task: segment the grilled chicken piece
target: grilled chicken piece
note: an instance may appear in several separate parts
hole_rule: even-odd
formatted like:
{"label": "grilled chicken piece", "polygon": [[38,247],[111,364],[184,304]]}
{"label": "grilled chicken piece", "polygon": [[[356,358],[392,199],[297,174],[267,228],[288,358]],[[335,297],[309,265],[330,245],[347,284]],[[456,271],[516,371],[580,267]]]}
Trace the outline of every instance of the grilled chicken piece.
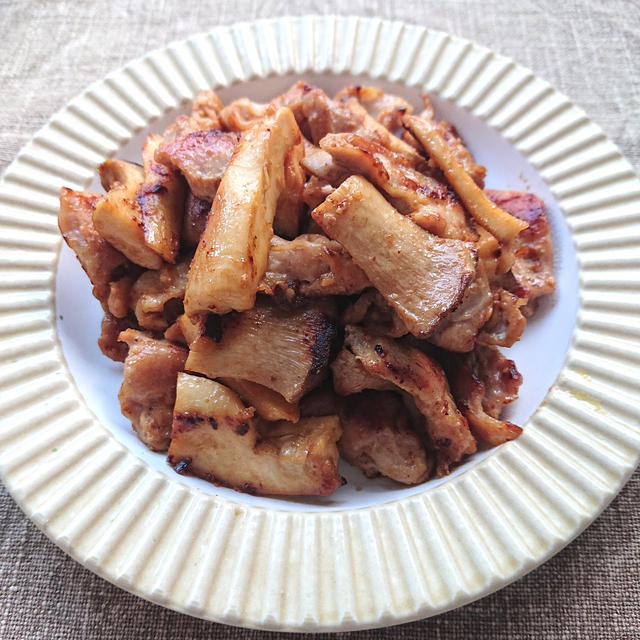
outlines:
{"label": "grilled chicken piece", "polygon": [[117,318],[124,318],[131,312],[131,292],[136,279],[131,276],[126,276],[109,283],[109,294],[107,302],[107,308],[110,314]]}
{"label": "grilled chicken piece", "polygon": [[172,415],[176,394],[176,381],[179,372],[183,371],[187,355],[187,350],[164,340],[157,340],[142,332],[130,329],[120,333],[120,340],[130,346],[125,362],[123,382],[118,396],[123,415],[129,419],[140,440],[150,449],[156,451],[164,451],[169,447],[172,424]]}
{"label": "grilled chicken piece", "polygon": [[164,141],[168,143],[179,137],[197,131],[221,128],[220,113],[223,107],[222,103],[214,91],[204,90],[197,94],[192,103],[192,110],[191,115],[181,115],[167,128],[163,134]]}
{"label": "grilled chicken piece", "polygon": [[318,206],[333,192],[334,188],[331,184],[318,177],[312,175],[304,186],[303,193],[303,201],[311,210]]}
{"label": "grilled chicken piece", "polygon": [[352,351],[367,372],[380,377],[412,395],[418,409],[426,419],[426,428],[435,452],[437,475],[442,476],[448,474],[451,465],[460,461],[463,457],[476,451],[476,443],[470,431],[466,420],[457,408],[451,395],[447,379],[438,363],[418,349],[398,343],[385,337],[376,337],[368,335],[358,327],[348,325],[345,329],[345,347]]}
{"label": "grilled chicken piece", "polygon": [[333,377],[333,387],[335,392],[341,396],[345,396],[359,393],[365,389],[382,391],[396,389],[394,384],[383,379],[373,373],[369,373],[363,366],[353,353],[348,349],[342,348],[330,366]]}
{"label": "grilled chicken piece", "polygon": [[291,111],[282,107],[246,131],[224,175],[212,206],[207,225],[197,249],[188,275],[185,302],[186,313],[190,318],[209,313],[226,313],[232,310],[243,311],[253,307],[257,290],[266,270],[276,204],[285,185],[284,166],[287,155],[292,147],[302,146],[301,134]]}
{"label": "grilled chicken piece", "polygon": [[442,318],[459,304],[466,288],[475,275],[475,252],[467,243],[457,240],[439,238],[425,231],[397,212],[370,183],[360,176],[352,176],[330,195],[325,202],[312,212],[312,216],[328,236],[342,244],[390,306],[396,311],[412,334],[418,337],[427,337],[435,330]]}
{"label": "grilled chicken piece", "polygon": [[355,98],[366,110],[371,117],[391,131],[395,131],[402,128],[402,119],[404,115],[413,113],[413,107],[406,101],[398,96],[386,93],[377,87],[357,85],[343,88],[335,96],[335,100],[346,100],[350,98]]}
{"label": "grilled chicken piece", "polygon": [[65,242],[74,252],[93,286],[93,294],[106,310],[110,289],[110,283],[129,271],[131,267],[129,260],[106,241],[97,231],[93,222],[93,214],[95,206],[100,196],[91,192],[77,191],[62,187],[60,191],[60,208],[58,218],[58,225]]}
{"label": "grilled chicken piece", "polygon": [[214,198],[223,175],[230,160],[239,142],[239,134],[232,132],[223,132],[216,129],[196,131],[161,144],[155,153],[155,159],[165,165],[179,169],[188,182],[190,190],[197,198],[211,202]]}
{"label": "grilled chicken piece", "polygon": [[[131,304],[140,327],[155,331],[164,331],[176,317],[175,309],[166,309],[166,305],[171,301],[181,302],[184,297],[187,274],[190,262],[190,256],[175,265],[166,265],[158,270],[144,272],[136,281],[131,290]],[[177,309],[181,314],[181,305],[177,304]]]}
{"label": "grilled chicken piece", "polygon": [[302,100],[302,111],[307,121],[312,141],[317,145],[322,138],[329,133],[353,131],[362,126],[363,116],[355,113],[348,105],[330,99],[325,92],[318,88],[313,88],[305,94]]}
{"label": "grilled chicken piece", "polygon": [[456,196],[447,185],[415,169],[412,163],[403,156],[388,149],[374,138],[363,133],[351,133],[329,134],[320,141],[321,148],[329,153],[340,164],[350,169],[351,173],[363,175],[386,193],[401,212],[410,215],[415,222],[427,230],[443,237],[467,240],[474,240],[476,236],[467,224],[464,211]]}
{"label": "grilled chicken piece", "polygon": [[254,309],[241,313],[221,316],[221,337],[217,342],[204,335],[192,343],[187,365],[187,370],[203,374],[210,378],[233,378],[251,381],[267,387],[281,394],[290,403],[296,402],[304,393],[322,381],[328,365],[331,347],[335,332],[334,324],[329,317],[320,311],[300,309],[294,310],[282,309],[258,300]]}
{"label": "grilled chicken piece", "polygon": [[481,262],[479,262],[475,278],[468,286],[458,307],[445,316],[435,331],[429,338],[430,342],[444,349],[457,352],[467,352],[473,349],[479,332],[492,315],[494,304],[492,292]]}
{"label": "grilled chicken piece", "polygon": [[162,136],[152,134],[147,137],[142,153],[143,158],[144,180],[137,194],[137,201],[140,208],[144,225],[144,236],[146,245],[162,257],[166,262],[175,263],[180,246],[180,234],[184,213],[185,200],[187,191],[182,177],[178,172],[156,160],[154,155],[162,142]]}
{"label": "grilled chicken piece", "polygon": [[242,132],[253,126],[257,121],[265,117],[269,105],[255,102],[245,98],[240,98],[225,106],[221,111],[219,115],[223,127],[229,131],[236,132]]}
{"label": "grilled chicken piece", "polygon": [[194,249],[198,244],[206,226],[208,215],[211,208],[211,202],[199,199],[190,192],[189,192],[186,199],[185,210],[182,228],[182,242],[185,247],[189,249]]}
{"label": "grilled chicken piece", "polygon": [[341,432],[339,421],[336,416],[303,419],[295,425],[289,422],[264,423],[252,418],[254,409],[245,407],[234,392],[217,382],[181,373],[178,378],[171,444],[167,461],[180,473],[190,473],[214,483],[252,494],[309,495],[329,495],[343,483],[337,469],[338,453],[336,442]]}
{"label": "grilled chicken piece", "polygon": [[195,97],[192,103],[192,117],[197,120],[202,129],[220,128],[220,124],[219,115],[223,107],[223,103],[214,91],[210,90],[201,90]]}
{"label": "grilled chicken piece", "polygon": [[500,413],[505,405],[516,399],[522,378],[513,361],[503,356],[497,348],[478,345],[470,354],[450,354],[443,358],[443,364],[447,372],[455,399],[461,411],[466,418],[475,437],[482,442],[490,446],[496,446],[517,437],[522,432],[521,428],[508,421],[499,420]]}
{"label": "grilled chicken piece", "polygon": [[342,405],[342,398],[336,395],[328,381],[307,394],[301,399],[299,404],[300,414],[303,417],[316,417],[334,415],[338,415]]}
{"label": "grilled chicken piece", "polygon": [[222,109],[220,116],[224,127],[229,130],[242,132],[254,124],[258,120],[266,116],[269,108],[289,107],[293,113],[299,126],[302,127],[306,119],[302,109],[302,100],[305,94],[312,89],[302,81],[298,81],[286,92],[267,103],[258,103],[243,97],[234,101]]}
{"label": "grilled chicken piece", "polygon": [[331,295],[349,295],[360,292],[370,284],[364,273],[353,261],[349,255],[339,243],[321,235],[315,234],[299,235],[294,241],[286,241],[276,236],[272,237],[267,269],[259,290],[270,295],[283,291],[288,299],[299,295],[313,297]]}
{"label": "grilled chicken piece", "polygon": [[159,269],[163,263],[162,257],[146,243],[146,233],[147,225],[137,196],[145,178],[143,167],[119,160],[108,160],[98,167],[102,185],[108,192],[97,201],[93,214],[93,223],[98,233],[134,263],[149,269]]}
{"label": "grilled chicken piece", "polygon": [[340,416],[343,432],[338,444],[340,453],[349,463],[360,468],[368,478],[383,475],[403,484],[415,484],[423,482],[428,478],[432,463],[427,458],[426,452],[417,434],[410,429],[408,412],[399,396],[395,393],[366,391],[344,402]]}
{"label": "grilled chicken piece", "polygon": [[131,328],[136,324],[128,317],[118,318],[106,311],[101,324],[101,332],[98,338],[97,343],[102,353],[109,358],[117,362],[124,362],[130,347],[119,339],[120,334],[124,331]]}
{"label": "grilled chicken piece", "polygon": [[510,347],[519,340],[526,326],[526,319],[521,312],[527,300],[520,298],[504,288],[492,288],[493,302],[491,316],[478,334],[478,343],[480,344]]}
{"label": "grilled chicken piece", "polygon": [[363,327],[367,332],[394,338],[402,337],[408,333],[408,329],[400,317],[388,304],[378,291],[374,289],[368,289],[355,302],[345,309],[342,319],[345,324],[357,324]]}
{"label": "grilled chicken piece", "polygon": [[308,145],[305,150],[305,155],[302,160],[302,164],[304,168],[310,175],[320,179],[323,183],[327,183],[335,187],[339,186],[351,173],[350,171],[336,162],[330,153],[318,147],[312,145]]}
{"label": "grilled chicken piece", "polygon": [[444,174],[464,204],[467,210],[479,224],[496,236],[501,242],[506,243],[512,240],[529,225],[496,206],[477,185],[458,160],[456,156],[449,148],[439,128],[433,123],[416,116],[407,115],[404,119],[404,124],[419,141],[432,160]]}
{"label": "grilled chicken piece", "polygon": [[510,191],[487,190],[487,195],[494,203],[512,215],[528,223],[528,228],[518,234],[512,242],[512,249],[514,260],[510,271],[515,281],[515,287],[507,287],[520,298],[527,298],[527,304],[520,309],[527,318],[534,314],[538,297],[551,294],[555,288],[555,279],[553,273],[553,244],[544,205],[541,199],[532,194]]}
{"label": "grilled chicken piece", "polygon": [[221,378],[220,382],[231,389],[248,405],[254,407],[257,414],[266,420],[271,421],[285,420],[291,422],[298,422],[300,415],[298,404],[288,402],[278,393],[264,386],[249,381],[230,378]]}

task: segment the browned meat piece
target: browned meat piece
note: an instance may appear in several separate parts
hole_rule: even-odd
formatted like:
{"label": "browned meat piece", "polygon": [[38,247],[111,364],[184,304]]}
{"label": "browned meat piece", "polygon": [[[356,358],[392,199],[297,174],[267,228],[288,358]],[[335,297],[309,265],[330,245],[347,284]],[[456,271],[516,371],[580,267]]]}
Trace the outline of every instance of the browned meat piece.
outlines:
{"label": "browned meat piece", "polygon": [[336,395],[332,388],[330,383],[326,382],[301,398],[299,405],[301,417],[318,417],[338,414],[340,410],[342,402],[342,398]]}
{"label": "browned meat piece", "polygon": [[101,332],[97,342],[102,353],[109,358],[118,362],[124,362],[129,349],[127,344],[119,341],[119,337],[122,332],[133,327],[135,324],[129,317],[117,318],[106,312],[101,324]]}
{"label": "browned meat piece", "polygon": [[123,318],[127,316],[131,309],[131,291],[136,278],[130,276],[126,276],[116,281],[109,282],[109,294],[107,303],[107,307],[110,314],[117,318]]}
{"label": "browned meat piece", "polygon": [[369,182],[360,176],[351,176],[323,202],[311,215],[328,236],[342,244],[390,306],[396,311],[411,333],[417,337],[428,337],[447,313],[458,305],[468,284],[474,278],[476,257],[472,246],[459,240],[443,239],[430,234],[396,211]]}
{"label": "browned meat piece", "polygon": [[335,187],[339,186],[352,173],[335,161],[331,154],[321,148],[310,145],[305,150],[305,155],[302,161],[302,165],[309,174]]}
{"label": "browned meat piece", "polygon": [[482,344],[509,347],[516,343],[520,338],[526,326],[526,319],[523,315],[521,309],[527,300],[518,297],[505,289],[492,287],[493,305],[491,316],[478,335],[478,343]]}
{"label": "browned meat piece", "polygon": [[307,120],[312,140],[316,146],[322,138],[329,133],[354,131],[362,125],[363,117],[356,115],[348,105],[332,100],[321,89],[315,88],[307,92],[302,98],[302,111]]}
{"label": "browned meat piece", "polygon": [[247,129],[255,123],[255,121],[265,116],[269,105],[255,102],[245,98],[240,98],[225,106],[221,111],[219,115],[223,127],[229,131],[236,132],[241,132]]}
{"label": "browned meat piece", "polygon": [[227,130],[241,132],[247,129],[258,120],[266,116],[270,109],[282,107],[288,107],[293,113],[299,126],[303,127],[306,121],[306,117],[303,111],[302,105],[305,94],[312,89],[302,81],[298,81],[286,92],[267,103],[260,103],[244,98],[237,99],[222,109],[220,113],[220,118],[223,125]]}
{"label": "browned meat piece", "polygon": [[418,435],[409,428],[408,414],[400,397],[396,394],[389,392],[369,392],[365,391],[343,403],[343,409],[340,416],[343,432],[338,444],[341,455],[350,463],[362,469],[367,477],[382,475],[404,484],[415,484],[426,481],[431,465]]}
{"label": "browned meat piece", "polygon": [[402,128],[402,118],[405,114],[409,114],[413,113],[413,107],[406,101],[398,96],[386,93],[377,87],[369,86],[357,86],[345,87],[336,94],[335,99],[340,101],[355,98],[366,110],[371,117],[391,131],[394,131]]}
{"label": "browned meat piece", "polygon": [[166,265],[159,270],[150,270],[143,273],[134,284],[131,291],[131,304],[139,324],[143,328],[155,331],[164,331],[181,311],[181,304],[177,308],[179,313],[165,307],[171,300],[181,301],[184,297],[187,274],[190,262],[190,256],[175,265]]}
{"label": "browned meat piece", "polygon": [[281,292],[289,299],[299,295],[313,297],[331,295],[349,295],[360,292],[369,285],[366,275],[353,261],[349,255],[339,243],[319,234],[304,234],[290,242],[274,236],[272,239],[267,268],[260,290],[271,295]]}
{"label": "browned meat piece", "polygon": [[240,137],[236,132],[223,132],[215,129],[197,131],[178,137],[171,141],[161,144],[155,153],[155,157],[158,162],[179,169],[185,177],[193,194],[200,199],[211,202],[214,198],[223,175],[237,145]]}
{"label": "browned meat piece", "polygon": [[195,97],[192,103],[192,117],[196,119],[202,129],[220,129],[220,124],[219,115],[223,107],[222,102],[215,92],[210,90],[201,90]]}
{"label": "browned meat piece", "polygon": [[192,111],[191,115],[181,115],[164,131],[163,136],[165,142],[170,142],[181,136],[197,131],[221,128],[220,112],[222,109],[222,103],[216,94],[212,91],[208,90],[204,90],[197,94],[192,104]]}
{"label": "browned meat piece", "polygon": [[295,402],[307,391],[321,382],[328,366],[331,347],[335,333],[333,321],[326,314],[314,309],[282,309],[259,300],[254,308],[245,312],[225,315],[220,318],[221,336],[217,342],[211,338],[203,336],[192,343],[187,365],[188,370],[204,374],[210,378],[236,378],[258,383],[280,393],[289,402]]}
{"label": "browned meat piece", "polygon": [[58,224],[62,235],[66,243],[75,253],[93,286],[93,294],[106,310],[110,289],[110,282],[118,279],[131,269],[131,264],[127,258],[108,243],[96,230],[92,219],[94,208],[100,196],[91,192],[75,191],[62,186],[60,193],[60,208],[58,218]]}
{"label": "browned meat piece", "polygon": [[440,236],[465,240],[474,240],[476,235],[467,224],[464,210],[455,195],[447,185],[415,169],[411,162],[404,156],[391,151],[371,136],[367,136],[365,132],[329,134],[320,141],[321,148],[329,153],[340,164],[350,169],[352,173],[363,175],[386,193],[394,205],[401,213],[410,214],[416,223],[427,230]]}
{"label": "browned meat piece", "polygon": [[336,442],[342,432],[336,415],[317,418],[305,418],[294,424],[285,421],[268,422],[253,418],[253,409],[244,406],[234,392],[217,382],[180,373],[178,378],[171,444],[167,461],[180,473],[190,473],[214,483],[227,486],[239,491],[256,494],[307,495],[329,495],[343,483],[337,470],[338,452]]}
{"label": "browned meat piece", "polygon": [[473,350],[478,333],[492,315],[493,307],[493,295],[480,261],[476,276],[467,288],[459,306],[447,315],[443,319],[429,339],[430,342],[440,347],[451,351],[466,352]]}
{"label": "browned meat piece", "polygon": [[394,338],[402,337],[408,333],[408,329],[400,317],[387,303],[378,291],[374,289],[368,289],[355,302],[345,309],[342,319],[345,324],[357,324],[362,326],[367,332]]}
{"label": "browned meat piece", "polygon": [[331,184],[318,177],[312,175],[305,185],[303,192],[303,198],[304,202],[310,209],[314,209],[319,205],[333,192],[334,188]]}
{"label": "browned meat piece", "polygon": [[516,399],[522,378],[513,361],[504,357],[496,347],[477,346],[470,354],[450,354],[442,360],[447,372],[455,399],[461,411],[468,421],[474,436],[489,446],[496,446],[519,436],[523,429],[510,422],[499,420],[500,413],[505,405]]}
{"label": "browned meat piece", "polygon": [[396,389],[395,385],[366,370],[356,357],[350,350],[343,348],[338,354],[330,366],[333,374],[333,387],[336,393],[341,396],[345,396],[359,393],[365,389],[382,391]]}
{"label": "browned meat piece", "polygon": [[280,107],[285,106],[292,110],[298,124],[302,129],[306,124],[306,117],[303,108],[304,96],[315,88],[307,84],[303,81],[297,81],[283,94],[273,99],[270,104],[276,107]]}
{"label": "browned meat piece", "polygon": [[376,337],[368,335],[358,327],[348,325],[345,329],[345,346],[352,351],[367,372],[378,376],[412,395],[418,409],[426,419],[426,428],[435,452],[437,475],[442,476],[448,474],[451,465],[460,461],[463,457],[476,451],[476,443],[470,431],[466,420],[457,408],[451,395],[446,377],[437,362],[419,350],[384,337]]}
{"label": "browned meat piece", "polygon": [[190,192],[187,196],[185,207],[185,212],[182,229],[182,242],[185,247],[192,249],[196,247],[205,229],[209,212],[211,208],[211,202],[199,199]]}
{"label": "browned meat piece", "polygon": [[183,370],[187,355],[187,350],[164,340],[157,340],[142,332],[129,329],[120,334],[120,340],[129,346],[129,352],[125,361],[123,382],[118,396],[123,415],[131,420],[133,428],[142,442],[153,451],[164,451],[168,448],[170,441],[177,375]]}
{"label": "browned meat piece", "polygon": [[536,300],[541,296],[551,294],[555,288],[555,279],[553,273],[553,244],[544,204],[541,199],[532,194],[510,191],[487,190],[487,196],[498,206],[512,215],[528,223],[529,227],[518,234],[512,242],[512,250],[515,258],[510,270],[517,286],[509,289],[520,298],[527,298],[527,304],[522,307],[522,313],[528,317],[534,313],[537,304]]}

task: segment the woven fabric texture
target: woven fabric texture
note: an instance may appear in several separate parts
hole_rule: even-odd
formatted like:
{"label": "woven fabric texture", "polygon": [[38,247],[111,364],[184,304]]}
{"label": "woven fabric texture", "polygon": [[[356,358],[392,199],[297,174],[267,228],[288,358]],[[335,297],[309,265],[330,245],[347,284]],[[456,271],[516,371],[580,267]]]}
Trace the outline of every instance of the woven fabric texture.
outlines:
{"label": "woven fabric texture", "polygon": [[[499,0],[489,3],[470,0],[408,2],[351,0],[348,4],[335,1],[236,0],[219,2],[152,0],[142,3],[114,0],[78,3],[58,1],[0,0],[0,86],[0,170],[4,170],[25,142],[62,106],[91,82],[149,50],[223,23],[282,15],[344,13],[404,20],[475,40],[532,69],[578,103],[620,147],[637,171],[640,166],[640,76],[636,61],[640,51],[640,5],[637,0],[585,1],[527,0]],[[362,638],[507,638],[640,638],[640,475],[638,471],[597,522],[554,558],[524,578],[485,599],[434,618],[397,627],[358,633]],[[265,638],[277,635],[213,624],[160,608],[116,588],[82,567],[54,546],[22,513],[3,487],[0,496],[0,639],[128,639]]]}

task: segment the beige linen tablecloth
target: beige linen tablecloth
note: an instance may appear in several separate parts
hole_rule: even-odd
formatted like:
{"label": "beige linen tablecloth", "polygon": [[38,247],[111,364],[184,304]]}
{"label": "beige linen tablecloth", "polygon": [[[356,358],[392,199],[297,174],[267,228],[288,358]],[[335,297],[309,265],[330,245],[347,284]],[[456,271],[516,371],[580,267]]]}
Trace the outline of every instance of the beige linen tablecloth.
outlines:
{"label": "beige linen tablecloth", "polygon": [[[640,116],[640,4],[638,0],[597,1],[549,0],[530,2],[520,0],[431,2],[299,1],[294,3],[281,0],[206,2],[199,0],[128,2],[121,0],[93,2],[0,1],[0,169],[4,169],[25,142],[64,104],[93,81],[148,50],[218,25],[260,17],[312,13],[348,13],[409,21],[470,38],[501,53],[534,70],[581,105],[620,147],[637,170],[640,165]],[[365,638],[640,638],[640,527],[639,502],[640,476],[638,472],[606,511],[586,532],[544,566],[492,596],[438,617],[390,629],[362,632]],[[116,588],[74,562],[38,531],[2,488],[0,495],[0,638],[92,638],[124,640],[154,638],[263,638],[272,634],[242,630],[201,621],[157,607]]]}

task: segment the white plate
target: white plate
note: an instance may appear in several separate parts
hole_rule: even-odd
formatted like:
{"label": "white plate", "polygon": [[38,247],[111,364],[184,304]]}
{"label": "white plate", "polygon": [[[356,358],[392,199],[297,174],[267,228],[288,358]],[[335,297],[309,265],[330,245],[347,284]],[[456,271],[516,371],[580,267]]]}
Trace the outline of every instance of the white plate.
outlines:
{"label": "white plate", "polygon": [[[428,616],[463,604],[498,589],[548,559],[590,523],[618,491],[639,461],[640,435],[637,382],[640,372],[638,306],[633,294],[639,289],[640,182],[616,148],[582,111],[531,72],[472,43],[418,27],[361,18],[312,17],[258,22],[217,29],[149,54],[95,84],[54,117],[11,164],[0,186],[0,413],[0,471],[14,498],[46,534],[81,563],[118,585],[162,605],[221,622],[272,629],[343,630],[388,625]],[[510,351],[525,379],[509,417],[526,428],[520,439],[473,457],[448,478],[405,489],[382,480],[367,481],[358,470],[344,469],[350,483],[327,499],[286,500],[248,496],[175,474],[159,455],[144,449],[120,414],[116,396],[122,369],[99,354],[96,344],[100,313],[77,261],[61,243],[56,228],[57,192],[61,184],[82,189],[95,182],[95,166],[109,155],[138,159],[141,141],[148,130],[161,130],[199,89],[213,86],[225,100],[245,95],[257,99],[273,97],[300,76],[331,91],[353,81],[372,82],[417,102],[420,89],[435,94],[438,115],[454,122],[488,173],[488,186],[532,190],[547,201],[556,250],[557,292],[528,326],[523,340]]]}

